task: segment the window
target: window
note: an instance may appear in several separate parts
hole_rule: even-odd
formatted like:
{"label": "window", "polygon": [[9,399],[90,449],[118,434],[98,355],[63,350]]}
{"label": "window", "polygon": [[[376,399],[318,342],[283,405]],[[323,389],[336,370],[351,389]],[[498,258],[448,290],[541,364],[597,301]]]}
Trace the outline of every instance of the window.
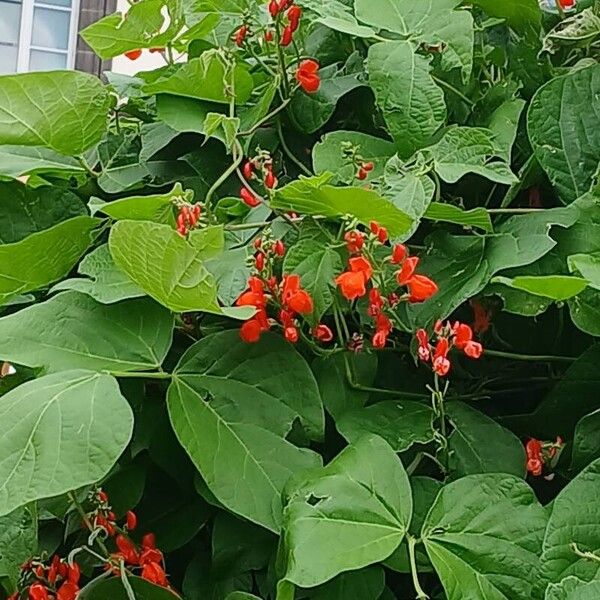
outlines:
{"label": "window", "polygon": [[74,68],[79,0],[0,0],[0,74],[29,71]]}

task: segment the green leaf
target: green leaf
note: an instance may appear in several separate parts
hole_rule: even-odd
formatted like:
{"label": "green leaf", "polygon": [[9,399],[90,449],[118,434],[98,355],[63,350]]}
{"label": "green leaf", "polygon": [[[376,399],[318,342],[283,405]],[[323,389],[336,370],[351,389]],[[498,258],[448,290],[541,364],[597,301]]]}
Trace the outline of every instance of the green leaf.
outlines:
{"label": "green leaf", "polygon": [[424,215],[425,219],[452,223],[469,227],[475,227],[481,229],[487,233],[493,233],[493,227],[490,216],[485,208],[480,207],[469,210],[464,210],[459,207],[453,205],[433,202],[428,207]]}
{"label": "green leaf", "polygon": [[180,4],[174,0],[143,0],[131,6],[125,13],[117,12],[107,16],[93,23],[80,32],[81,36],[97,55],[104,60],[113,58],[131,50],[144,48],[165,47],[171,42],[179,32],[183,24]]}
{"label": "green leaf", "polygon": [[85,172],[84,168],[74,159],[57,153],[52,150],[43,147],[0,145],[0,175],[8,177],[15,178],[26,175],[43,174],[53,175],[59,177],[68,177]]}
{"label": "green leaf", "polygon": [[338,70],[337,65],[331,65],[320,70],[321,84],[317,92],[308,94],[303,92],[295,93],[289,106],[289,110],[294,122],[304,133],[314,133],[326,124],[334,113],[339,100],[354,89],[365,85],[356,74],[344,74]]}
{"label": "green leaf", "polygon": [[437,144],[427,149],[427,153],[432,157],[435,170],[442,179],[449,183],[455,183],[468,173],[474,173],[495,182],[509,185],[517,181],[516,176],[512,173],[508,164],[502,159],[502,155],[494,141],[494,135],[490,130],[482,128],[466,127],[453,127],[448,130]]}
{"label": "green leaf", "polygon": [[366,226],[373,220],[388,229],[390,236],[395,237],[400,235],[409,230],[412,224],[410,217],[375,192],[355,187],[335,187],[326,184],[331,174],[325,174],[318,177],[308,178],[304,177],[277,190],[271,202],[271,208],[287,211],[294,211],[307,215],[320,215],[333,218],[349,215],[355,218]]}
{"label": "green leaf", "polygon": [[585,582],[575,577],[567,577],[560,582],[549,586],[546,591],[545,600],[596,600],[600,595],[600,580]]}
{"label": "green leaf", "polygon": [[49,228],[65,220],[88,213],[79,197],[72,193],[57,187],[45,186],[34,188],[29,187],[19,182],[0,182],[0,244],[4,244],[17,242],[25,238],[29,235]]}
{"label": "green leaf", "polygon": [[581,552],[590,551],[595,554],[600,548],[600,531],[597,526],[599,519],[598,491],[600,484],[600,459],[592,463],[564,488],[554,500],[544,538],[541,559],[541,592],[546,583],[557,583],[569,576],[575,576],[585,581],[600,578],[600,563],[577,555],[574,550],[573,543]]}
{"label": "green leaf", "polygon": [[494,142],[498,154],[506,163],[510,164],[511,160],[512,150],[518,131],[521,115],[526,104],[525,101],[519,98],[511,98],[504,102],[494,110],[486,121],[486,126],[494,135]]}
{"label": "green leaf", "polygon": [[312,325],[317,325],[323,315],[334,302],[334,279],[343,269],[341,257],[336,251],[320,241],[313,239],[303,239],[289,249],[286,255],[284,263],[284,272],[300,274],[302,287],[308,291],[314,300],[314,312],[306,317]]}
{"label": "green leaf", "polygon": [[[130,598],[120,578],[118,577],[112,577],[107,579],[103,578],[97,578],[84,587],[78,595],[78,600],[106,600],[108,597],[111,600],[129,600]],[[136,600],[177,600],[179,596],[165,588],[153,584],[146,580],[139,577],[128,576],[128,582],[134,592]]]}
{"label": "green leaf", "polygon": [[224,600],[262,600],[258,597],[253,594],[246,592],[235,591],[230,593]]}
{"label": "green leaf", "polygon": [[356,13],[359,20],[374,27],[399,34],[405,39],[411,38],[416,42],[434,46],[443,45],[442,60],[442,67],[446,69],[461,68],[462,79],[465,83],[470,77],[473,59],[473,19],[469,11],[456,9],[461,5],[461,0],[438,0],[422,3],[416,6],[409,0],[355,0]]}
{"label": "green leaf", "polygon": [[0,337],[6,341],[0,349],[0,357],[7,361],[31,367],[41,367],[48,371],[57,371],[73,368],[124,371],[151,370],[160,366],[171,344],[172,339],[173,317],[161,307],[148,299],[135,300],[109,305],[98,303],[88,296],[74,291],[67,291],[41,303],[36,304],[0,319]]}
{"label": "green leaf", "polygon": [[131,279],[116,267],[109,251],[107,244],[103,244],[84,257],[78,268],[78,273],[87,277],[66,279],[53,286],[51,292],[66,290],[74,290],[88,295],[98,302],[105,304],[111,304],[133,298],[137,298],[145,295],[144,291],[139,288]]}
{"label": "green leaf", "polygon": [[392,448],[378,436],[362,437],[357,443],[346,448],[327,466],[296,478],[286,491],[287,497],[284,520],[284,556],[286,564],[285,580],[299,586],[312,587],[324,583],[343,572],[358,569],[384,560],[398,547],[407,532],[412,512],[412,500],[408,476]]}
{"label": "green leaf", "polygon": [[154,123],[146,123],[141,126],[140,135],[142,147],[138,158],[142,162],[150,161],[157,153],[169,145],[180,133],[162,122],[156,122]]}
{"label": "green leaf", "polygon": [[588,289],[575,297],[570,299],[568,302],[571,318],[573,322],[580,330],[593,336],[600,336],[600,291],[593,289]]}
{"label": "green leaf", "polygon": [[363,435],[372,434],[380,436],[390,445],[395,452],[402,452],[409,449],[414,443],[426,444],[434,438],[432,424],[434,416],[432,410],[428,405],[416,402],[398,399],[380,402],[370,406],[345,412],[336,421],[337,430],[352,444],[357,442]]}
{"label": "green leaf", "polygon": [[370,47],[367,64],[369,73],[369,82],[375,94],[377,103],[383,114],[390,133],[395,141],[400,155],[404,158],[410,157],[416,150],[427,146],[436,130],[444,124],[446,116],[446,108],[443,91],[436,85],[430,74],[430,59],[415,54],[413,45],[407,41],[377,43]]}
{"label": "green leaf", "polygon": [[190,190],[184,191],[180,183],[176,183],[170,192],[162,194],[128,197],[109,202],[105,202],[97,198],[92,198],[89,204],[92,213],[102,212],[115,220],[150,221],[175,226],[174,210],[176,201],[192,202],[194,193]]}
{"label": "green leaf", "polygon": [[584,468],[591,462],[600,457],[600,408],[582,417],[576,425],[572,448],[571,469],[576,470],[580,470]]}
{"label": "green leaf", "polygon": [[16,508],[34,500],[56,496],[100,480],[106,475],[128,444],[133,429],[133,415],[128,403],[121,394],[116,380],[112,376],[80,370],[57,373],[24,383],[0,398],[0,417],[4,427],[0,448],[0,515],[7,514]]}
{"label": "green leaf", "polygon": [[254,413],[251,417],[254,422],[283,436],[289,432],[295,419],[299,417],[312,439],[322,439],[324,428],[324,417],[321,401],[316,382],[307,364],[294,348],[279,335],[265,334],[257,344],[247,344],[240,339],[238,330],[230,330],[208,336],[193,345],[182,357],[176,373],[187,385],[207,391],[221,403],[220,410],[235,415],[236,409],[251,408]]}
{"label": "green leaf", "polygon": [[248,262],[249,252],[247,247],[243,247],[225,251],[217,257],[208,260],[205,264],[206,268],[215,278],[218,289],[218,297],[221,302],[227,306],[233,304],[235,301],[247,287],[247,282],[251,272]]}
{"label": "green leaf", "polygon": [[372,38],[376,36],[376,32],[372,29],[359,24],[348,6],[339,0],[329,0],[325,4],[317,0],[303,0],[303,7],[309,9],[313,14],[310,15],[311,22],[319,23],[335,31],[341,32],[353,37]]}
{"label": "green leaf", "polygon": [[0,77],[0,144],[9,144],[27,146],[43,146],[67,155],[75,155],[80,154],[98,142],[106,130],[108,114],[112,101],[107,90],[97,77],[75,71],[53,71],[51,72],[25,73]]}
{"label": "green leaf", "polygon": [[589,282],[589,286],[597,290],[600,290],[600,254],[576,254],[568,257],[568,264],[570,272],[578,272]]}
{"label": "green leaf", "polygon": [[385,164],[396,152],[394,144],[390,141],[359,132],[347,131],[335,131],[324,135],[321,140],[313,147],[312,156],[315,174],[330,172],[335,174],[335,182],[350,183],[354,181],[356,169],[352,162],[344,158],[344,144],[351,144],[357,147],[359,155],[366,161],[373,162],[374,168],[371,174],[372,178],[380,177],[383,173]]}
{"label": "green leaf", "polygon": [[91,244],[95,229],[101,221],[97,219],[85,216],[79,216],[60,223],[48,229],[33,234],[20,241],[10,244],[0,245],[0,305],[17,296],[43,287],[65,276],[77,262]]}
{"label": "green leaf", "polygon": [[538,0],[505,0],[502,2],[497,2],[493,0],[473,0],[473,4],[480,7],[491,17],[496,17],[505,19],[507,23],[517,31],[522,32],[531,26],[537,29],[540,25],[542,14]]}
{"label": "green leaf", "polygon": [[170,94],[161,94],[158,95],[156,102],[158,118],[175,131],[180,132],[192,132],[205,134],[205,123],[207,115],[219,109],[222,105],[217,104]]}
{"label": "green leaf", "polygon": [[316,588],[311,596],[311,600],[379,600],[385,586],[385,572],[380,566],[375,566],[359,570],[343,573],[327,583]]}
{"label": "green leaf", "polygon": [[319,463],[319,456],[309,450],[300,449],[268,430],[253,424],[225,418],[211,402],[206,402],[203,397],[206,380],[201,377],[198,386],[193,375],[177,372],[169,389],[167,400],[172,425],[180,442],[202,475],[210,490],[223,505],[233,512],[276,533],[280,530],[282,515],[281,492],[288,479],[293,473],[315,466]]}
{"label": "green leaf", "polygon": [[192,231],[187,240],[183,238],[170,226],[143,221],[122,220],[112,227],[109,242],[110,251],[116,265],[129,276],[132,281],[153,298],[174,312],[202,311],[245,319],[251,316],[253,311],[243,308],[221,308],[217,301],[217,286],[214,278],[204,265],[204,261],[219,255],[223,249],[223,230],[221,226]]}
{"label": "green leaf", "polygon": [[35,555],[37,550],[37,539],[38,527],[36,510],[34,506],[23,506],[0,518],[0,578],[7,577],[13,586],[17,584],[21,570],[21,565]]}
{"label": "green leaf", "polygon": [[531,600],[534,581],[539,569],[539,555],[547,518],[545,509],[538,503],[533,492],[525,482],[511,475],[500,474],[470,475],[443,487],[423,524],[422,537],[428,554],[441,580],[449,600],[462,600],[469,596],[491,600]]}
{"label": "green leaf", "polygon": [[519,276],[514,278],[500,277],[496,277],[492,279],[492,283],[497,283],[538,296],[551,299],[558,302],[567,300],[576,296],[586,289],[589,281],[583,278],[560,275],[550,275],[548,276]]}
{"label": "green leaf", "polygon": [[600,64],[590,67],[572,70],[567,75],[555,78],[539,89],[532,99],[528,114],[528,125],[529,137],[537,159],[546,172],[564,203],[570,203],[590,190],[600,157],[600,145],[598,137],[600,130]]}
{"label": "green leaf", "polygon": [[[186,63],[180,66],[175,72],[156,81],[145,85],[144,90],[146,94],[169,94],[208,101],[223,104],[228,104],[230,100],[230,93],[228,89],[231,78],[222,59],[217,52],[212,50],[204,53],[199,57],[191,59]],[[253,79],[246,69],[237,63],[233,69],[233,87],[236,104],[245,104],[249,99],[253,89]]]}
{"label": "green leaf", "polygon": [[454,429],[449,438],[450,459],[449,464],[454,479],[455,478],[482,473],[506,473],[521,477],[525,476],[526,457],[523,445],[515,435],[481,412],[461,402],[452,402],[447,405],[446,413]]}

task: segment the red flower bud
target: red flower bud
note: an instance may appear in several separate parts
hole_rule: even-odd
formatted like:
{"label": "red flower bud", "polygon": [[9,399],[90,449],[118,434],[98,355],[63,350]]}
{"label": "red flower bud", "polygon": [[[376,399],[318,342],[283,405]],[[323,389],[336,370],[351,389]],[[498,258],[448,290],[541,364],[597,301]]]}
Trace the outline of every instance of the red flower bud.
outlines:
{"label": "red flower bud", "polygon": [[136,529],[137,525],[137,518],[136,514],[132,511],[128,511],[126,515],[126,525],[128,530],[132,531]]}
{"label": "red flower bud", "polygon": [[401,264],[404,260],[408,254],[406,246],[402,244],[395,244],[392,250],[392,255],[391,260],[392,264]]}
{"label": "red flower bud", "polygon": [[145,549],[152,548],[156,548],[155,534],[153,533],[148,533],[143,536],[141,545]]}
{"label": "red flower bud", "polygon": [[73,564],[68,566],[68,580],[75,584],[79,583],[81,572],[80,568],[78,564],[74,562]]}
{"label": "red flower bud", "polygon": [[248,180],[250,180],[253,178],[254,170],[254,164],[250,161],[246,161],[242,169],[244,177]]}
{"label": "red flower bud", "polygon": [[283,257],[285,254],[285,247],[282,241],[281,240],[277,240],[274,245],[273,247],[274,253],[280,257]]}
{"label": "red flower bud", "polygon": [[142,50],[140,49],[135,49],[137,50],[132,50],[124,53],[126,57],[130,60],[134,61],[138,59],[142,54]]}
{"label": "red flower bud", "polygon": [[356,177],[357,179],[362,181],[366,179],[368,177],[368,173],[361,167],[358,171],[356,175]]}
{"label": "red flower bud", "polygon": [[278,4],[276,0],[271,0],[271,1],[268,6],[268,9],[270,14],[273,19],[275,19],[279,13],[280,10]]}
{"label": "red flower bud", "polygon": [[254,248],[258,250],[259,249],[262,247],[262,240],[261,238],[257,238],[254,242]]}
{"label": "red flower bud", "polygon": [[378,239],[381,243],[385,243],[388,239],[388,233],[386,228],[382,227],[381,227],[377,235]]}
{"label": "red flower bud", "polygon": [[264,269],[265,263],[265,257],[264,253],[260,252],[258,252],[255,256],[255,266],[258,271],[262,271]]}
{"label": "red flower bud", "polygon": [[97,496],[98,496],[98,500],[102,503],[104,503],[108,502],[108,496],[105,491],[101,490],[99,490]]}
{"label": "red flower bud", "polygon": [[380,228],[379,224],[375,221],[371,221],[369,225],[370,230],[373,234],[377,235],[378,232]]}
{"label": "red flower bud", "polygon": [[284,28],[280,41],[280,46],[285,47],[289,46],[292,41],[293,37],[293,31],[292,29],[289,25]]}
{"label": "red flower bud", "polygon": [[268,170],[265,176],[264,183],[264,184],[267,189],[272,189],[276,187],[278,182],[276,177],[273,173],[272,170]]}
{"label": "red flower bud", "polygon": [[327,325],[323,324],[319,324],[312,332],[313,337],[319,341],[325,343],[329,342],[333,340],[333,333],[331,329]]}
{"label": "red flower bud", "polygon": [[164,587],[168,587],[168,580],[164,571],[158,563],[153,562],[145,565],[142,570],[141,577],[146,580],[157,585]]}
{"label": "red flower bud", "polygon": [[266,30],[264,34],[264,38],[267,43],[268,43],[272,42],[274,38],[273,33],[271,30]]}
{"label": "red flower bud", "polygon": [[300,19],[302,14],[302,10],[298,5],[294,5],[287,11],[287,17],[290,23],[290,28],[295,32],[298,28]]}
{"label": "red flower bud", "polygon": [[364,236],[360,232],[356,231],[350,231],[345,234],[344,239],[345,239],[347,248],[350,253],[358,253],[362,248],[364,244]]}
{"label": "red flower bud", "polygon": [[297,342],[299,337],[298,330],[296,327],[291,326],[286,328],[284,332],[284,336],[287,341],[291,343],[295,343]]}
{"label": "red flower bud", "polygon": [[252,191],[245,187],[240,190],[240,197],[245,204],[252,208],[257,207],[260,203],[260,201]]}
{"label": "red flower bud", "polygon": [[373,337],[372,342],[373,347],[377,349],[381,349],[385,347],[387,340],[387,333],[382,330],[378,330]]}
{"label": "red flower bud", "polygon": [[243,46],[245,40],[247,36],[249,30],[248,25],[244,24],[237,30],[234,36],[234,40],[236,45],[239,47]]}
{"label": "red flower bud", "polygon": [[370,172],[374,169],[374,165],[375,166],[373,162],[366,162],[362,164],[362,167],[365,171]]}

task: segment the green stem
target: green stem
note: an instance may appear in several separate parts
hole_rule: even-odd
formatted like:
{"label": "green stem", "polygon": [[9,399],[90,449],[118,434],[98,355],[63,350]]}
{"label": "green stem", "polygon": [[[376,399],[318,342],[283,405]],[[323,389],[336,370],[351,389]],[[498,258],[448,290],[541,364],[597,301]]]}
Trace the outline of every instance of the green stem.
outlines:
{"label": "green stem", "polygon": [[503,358],[511,360],[517,360],[529,362],[554,362],[571,363],[578,359],[575,357],[570,357],[546,355],[532,355],[499,351],[486,349],[484,355],[497,358]]}
{"label": "green stem", "polygon": [[411,572],[413,584],[417,595],[417,600],[428,600],[429,596],[424,592],[420,584],[418,577],[418,573],[416,561],[416,557],[415,548],[417,541],[412,535],[408,535],[407,537]]}
{"label": "green stem", "polygon": [[215,182],[208,191],[205,198],[205,203],[207,207],[212,197],[217,190],[231,175],[235,173],[236,169],[240,166],[243,160],[243,151],[237,156],[235,157],[233,162],[228,168]]}
{"label": "green stem", "polygon": [[440,85],[444,87],[453,93],[462,100],[472,109],[475,105],[475,103],[463,94],[453,86],[445,81],[437,77],[432,75],[433,80]]}
{"label": "green stem", "polygon": [[173,376],[169,373],[163,372],[126,372],[110,371],[109,374],[116,378],[134,378],[153,379],[166,380],[171,378]]}
{"label": "green stem", "polygon": [[436,372],[434,375],[434,389],[432,393],[432,399],[434,411],[438,417],[439,429],[439,452],[441,455],[441,461],[440,461],[444,468],[444,472],[447,473],[449,465],[448,443],[447,428],[445,412],[445,394],[440,388],[440,382],[439,377]]}
{"label": "green stem", "polygon": [[488,214],[528,214],[538,212],[544,209],[528,208],[499,208],[495,209],[487,209]]}
{"label": "green stem", "polygon": [[565,13],[563,8],[560,2],[560,0],[555,0],[555,4],[559,15],[561,20],[564,20],[565,18]]}
{"label": "green stem", "polygon": [[78,156],[77,159],[79,163],[89,175],[93,178],[97,179],[99,176],[99,174],[93,171],[93,170],[87,162],[83,156]]}
{"label": "green stem", "polygon": [[308,176],[312,176],[313,174],[293,153],[288,146],[285,140],[281,126],[280,120],[278,118],[277,123],[277,131],[280,142],[282,147],[284,151],[288,157],[304,174]]}
{"label": "green stem", "polygon": [[239,137],[243,137],[251,135],[257,130],[265,123],[275,116],[280,112],[287,107],[290,102],[289,98],[282,102],[279,106],[267,115],[257,123],[250,129],[246,131],[239,133]]}

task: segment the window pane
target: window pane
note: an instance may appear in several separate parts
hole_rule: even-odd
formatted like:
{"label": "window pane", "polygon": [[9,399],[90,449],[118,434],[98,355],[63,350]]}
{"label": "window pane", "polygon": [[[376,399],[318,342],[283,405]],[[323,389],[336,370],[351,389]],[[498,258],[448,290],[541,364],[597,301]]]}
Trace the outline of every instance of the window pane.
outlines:
{"label": "window pane", "polygon": [[18,46],[6,46],[0,45],[0,75],[15,73],[17,68],[17,64]]}
{"label": "window pane", "polygon": [[36,50],[32,50],[30,56],[30,62],[29,69],[33,71],[65,69],[67,65],[67,55],[47,52]]}
{"label": "window pane", "polygon": [[33,22],[32,45],[46,47],[46,48],[67,49],[69,40],[70,12],[56,11],[51,9],[39,8],[35,8],[34,13]]}
{"label": "window pane", "polygon": [[71,7],[71,0],[36,0],[35,4],[39,4],[54,5],[64,7]]}
{"label": "window pane", "polygon": [[[0,44],[18,44],[20,27],[21,9],[21,4],[17,2],[11,2],[0,0]],[[4,46],[0,52],[0,57],[4,50]]]}

